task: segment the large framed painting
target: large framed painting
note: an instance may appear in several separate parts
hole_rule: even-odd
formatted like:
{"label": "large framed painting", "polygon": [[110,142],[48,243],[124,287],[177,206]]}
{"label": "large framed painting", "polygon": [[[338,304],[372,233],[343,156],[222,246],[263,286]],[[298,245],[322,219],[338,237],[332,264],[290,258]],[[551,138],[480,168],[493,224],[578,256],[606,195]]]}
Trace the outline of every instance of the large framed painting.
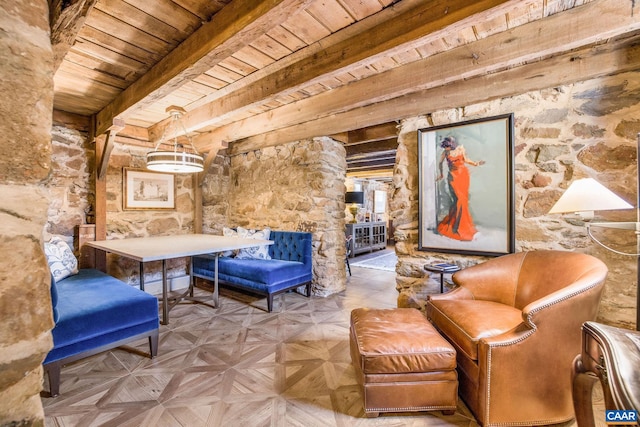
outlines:
{"label": "large framed painting", "polygon": [[513,114],[492,117],[422,129],[418,130],[419,180],[419,250],[474,255],[497,256],[515,252],[514,198],[514,170],[513,166],[514,146],[514,119]]}
{"label": "large framed painting", "polygon": [[175,209],[175,175],[166,173],[151,172],[126,168],[123,168],[123,210],[144,210]]}

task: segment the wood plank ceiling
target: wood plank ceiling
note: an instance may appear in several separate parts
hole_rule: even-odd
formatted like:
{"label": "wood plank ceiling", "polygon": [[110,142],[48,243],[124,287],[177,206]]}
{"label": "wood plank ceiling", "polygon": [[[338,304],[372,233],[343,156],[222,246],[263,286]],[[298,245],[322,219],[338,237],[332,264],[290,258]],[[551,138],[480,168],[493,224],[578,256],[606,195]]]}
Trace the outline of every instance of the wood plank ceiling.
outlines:
{"label": "wood plank ceiling", "polygon": [[[176,105],[187,110],[184,120],[198,150],[213,155],[226,145],[228,153],[238,153],[287,141],[329,134],[346,144],[350,172],[359,176],[392,169],[395,156],[397,121],[433,110],[468,104],[437,92],[458,84],[520,69],[524,78],[526,67],[553,57],[562,62],[563,55],[595,55],[593,48],[614,43],[636,46],[640,9],[634,2],[615,0],[395,0],[52,0],[52,38],[57,69],[54,78],[54,111],[92,117],[96,135],[120,128],[115,141],[151,147],[161,137],[168,121],[167,106]],[[505,88],[490,91],[475,85],[467,100],[474,102],[510,93]],[[638,67],[631,58],[615,70]],[[604,68],[588,72],[590,77],[608,71]]]}

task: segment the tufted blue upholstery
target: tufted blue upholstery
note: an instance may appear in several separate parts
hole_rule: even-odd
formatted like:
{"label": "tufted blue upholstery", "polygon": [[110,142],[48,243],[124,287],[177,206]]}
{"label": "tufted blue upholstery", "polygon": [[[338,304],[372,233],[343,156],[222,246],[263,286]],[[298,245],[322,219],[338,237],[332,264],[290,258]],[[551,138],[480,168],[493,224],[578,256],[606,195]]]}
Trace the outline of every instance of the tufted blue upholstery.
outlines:
{"label": "tufted blue upholstery", "polygon": [[311,233],[283,231],[272,231],[269,239],[274,241],[274,244],[269,246],[269,253],[272,259],[300,262],[306,265],[310,265],[311,261]]}
{"label": "tufted blue upholstery", "polygon": [[[310,287],[312,279],[312,234],[304,232],[282,231],[271,230],[270,239],[275,243],[269,246],[269,254],[272,260],[252,259],[240,259],[225,257],[220,257],[218,267],[218,279],[224,284],[249,290],[267,296],[268,312],[272,310],[273,296],[296,288],[305,285],[307,296],[310,296]],[[212,257],[204,256],[200,257],[193,257],[193,272],[194,276],[212,280],[214,276],[214,261]]]}

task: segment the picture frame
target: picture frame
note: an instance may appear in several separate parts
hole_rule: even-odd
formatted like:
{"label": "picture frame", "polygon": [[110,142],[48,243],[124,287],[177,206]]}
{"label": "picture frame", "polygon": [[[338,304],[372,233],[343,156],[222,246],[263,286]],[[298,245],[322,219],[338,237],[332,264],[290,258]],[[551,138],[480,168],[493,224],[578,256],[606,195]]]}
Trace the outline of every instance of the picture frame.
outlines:
{"label": "picture frame", "polygon": [[497,116],[432,127],[418,130],[419,204],[419,250],[437,252],[487,256],[498,256],[515,252],[514,139],[514,115],[511,113]]}
{"label": "picture frame", "polygon": [[175,209],[175,175],[167,173],[153,172],[142,170],[127,168],[123,168],[123,210],[168,210]]}
{"label": "picture frame", "polygon": [[386,211],[387,198],[387,194],[386,191],[379,190],[375,190],[374,193],[374,213],[380,214],[384,214]]}

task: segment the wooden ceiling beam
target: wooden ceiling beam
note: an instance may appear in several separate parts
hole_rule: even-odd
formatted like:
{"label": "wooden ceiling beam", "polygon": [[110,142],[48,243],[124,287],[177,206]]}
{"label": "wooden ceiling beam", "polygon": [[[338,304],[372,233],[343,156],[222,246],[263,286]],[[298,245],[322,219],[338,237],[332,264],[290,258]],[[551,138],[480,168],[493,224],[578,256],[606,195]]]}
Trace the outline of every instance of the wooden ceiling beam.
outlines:
{"label": "wooden ceiling beam", "polygon": [[640,69],[640,36],[636,35],[627,39],[582,49],[549,58],[544,61],[534,62],[500,72],[457,81],[447,85],[419,91],[400,97],[351,110],[258,135],[230,144],[229,154],[233,155],[283,143],[316,136],[326,133],[331,134],[344,131],[345,126],[369,126],[391,120],[401,119],[444,109],[454,108],[547,88],[552,81],[554,86],[574,83],[591,79]]}
{"label": "wooden ceiling beam", "polygon": [[164,97],[180,86],[208,70],[221,61],[255,40],[276,26],[286,21],[292,15],[307,7],[313,0],[234,0],[215,14],[211,20],[203,25],[139,79],[133,83],[114,100],[96,115],[96,135],[104,133],[115,118],[126,118],[126,114],[132,110],[145,107]]}
{"label": "wooden ceiling beam", "polygon": [[[206,108],[210,113],[215,107],[211,103],[217,100],[228,97],[231,93],[240,93],[251,90],[252,85],[259,81],[263,81],[267,76],[275,74],[286,68],[307,58],[320,56],[325,49],[359,33],[369,31],[376,26],[393,18],[413,8],[417,5],[424,2],[424,0],[404,0],[385,8],[379,12],[344,28],[316,42],[262,68],[257,70],[243,78],[218,89],[212,93],[190,104],[190,112],[193,117],[185,116],[183,120],[188,131],[197,130],[203,127],[204,123],[199,122],[198,114],[195,110],[199,107],[211,104]],[[149,128],[152,139],[158,139],[170,122],[165,119]],[[221,121],[223,117],[220,111],[215,111],[212,118],[217,122]],[[341,135],[336,135],[336,140],[341,140]],[[212,116],[207,112],[209,120]],[[196,80],[203,77],[199,76]]]}
{"label": "wooden ceiling beam", "polygon": [[97,0],[50,0],[50,14],[51,40],[53,55],[53,69],[54,73],[58,69],[64,58],[75,42],[78,33],[84,24],[89,13],[93,8]]}
{"label": "wooden ceiling beam", "polygon": [[[380,123],[383,121],[337,121],[334,116],[365,106],[471,78],[512,68],[603,41],[603,37],[612,37],[633,32],[640,28],[640,4],[630,10],[629,4],[622,4],[616,0],[597,0],[577,8],[494,35],[470,44],[423,59],[315,96],[292,103],[252,117],[222,126],[213,131],[220,140],[236,141],[294,126],[309,127],[308,122],[315,122],[324,116],[333,120],[331,130],[327,129],[321,133],[309,135],[305,132],[295,132],[287,140],[291,140],[299,134],[308,136],[328,135]],[[402,117],[391,110],[384,121],[396,120]],[[268,144],[266,136],[254,138],[254,145]],[[427,110],[430,99],[425,98],[421,111]],[[597,28],[591,24],[598,21]]]}
{"label": "wooden ceiling beam", "polygon": [[370,171],[382,169],[393,169],[395,166],[395,159],[390,160],[382,161],[374,161],[365,163],[351,164],[347,164],[347,172],[358,171]]}
{"label": "wooden ceiling beam", "polygon": [[[198,173],[196,183],[197,187],[201,187],[203,184],[206,176],[211,165],[214,161],[219,152],[228,148],[228,144],[222,141],[218,141],[207,154],[205,158],[204,164],[203,171]],[[203,134],[201,134],[202,137],[207,137]]]}
{"label": "wooden ceiling beam", "polygon": [[[444,30],[448,33],[469,26],[478,21],[505,13],[508,6],[518,2],[513,0],[480,0],[472,2],[465,0],[454,0],[446,2],[440,0],[421,1],[411,9],[398,13],[392,8],[383,11],[389,18],[366,31],[354,32],[348,27],[321,43],[322,49],[319,53],[316,46],[308,47],[298,60],[289,64],[277,72],[267,75],[236,91],[190,111],[183,118],[187,131],[194,131],[220,123],[235,114],[249,111],[274,96],[285,96],[309,86],[345,72],[350,68],[368,64],[377,60],[389,57],[424,44],[427,37],[436,38],[442,37]],[[162,134],[162,128],[168,125],[164,121],[151,131],[152,136]],[[363,22],[363,26],[369,23]]]}
{"label": "wooden ceiling beam", "polygon": [[96,153],[100,160],[96,171],[97,179],[105,179],[111,153],[114,147],[117,133],[124,129],[125,125],[124,121],[121,119],[114,119],[112,125],[107,129],[105,142],[101,153]]}
{"label": "wooden ceiling beam", "polygon": [[353,144],[345,146],[348,159],[351,156],[358,154],[363,154],[396,150],[398,146],[397,140],[397,136],[388,139],[380,140],[372,142],[364,142],[361,144]]}
{"label": "wooden ceiling beam", "polygon": [[382,152],[376,155],[366,156],[357,156],[346,159],[347,167],[347,171],[357,169],[367,168],[368,169],[374,169],[394,167],[396,158],[396,151],[390,152]]}
{"label": "wooden ceiling beam", "polygon": [[398,130],[398,123],[394,121],[364,128],[353,130],[347,132],[347,140],[346,145],[369,143],[380,141],[388,141],[397,138]]}
{"label": "wooden ceiling beam", "polygon": [[70,129],[73,129],[84,132],[89,132],[91,124],[91,117],[76,114],[54,109],[52,116],[52,124],[55,126],[63,126]]}
{"label": "wooden ceiling beam", "polygon": [[347,170],[364,169],[373,169],[389,167],[393,167],[395,164],[395,156],[388,158],[376,159],[372,159],[364,161],[351,162],[347,161]]}
{"label": "wooden ceiling beam", "polygon": [[392,168],[382,169],[377,169],[370,171],[347,171],[347,178],[358,178],[373,179],[389,181],[392,180],[393,174],[393,166]]}

